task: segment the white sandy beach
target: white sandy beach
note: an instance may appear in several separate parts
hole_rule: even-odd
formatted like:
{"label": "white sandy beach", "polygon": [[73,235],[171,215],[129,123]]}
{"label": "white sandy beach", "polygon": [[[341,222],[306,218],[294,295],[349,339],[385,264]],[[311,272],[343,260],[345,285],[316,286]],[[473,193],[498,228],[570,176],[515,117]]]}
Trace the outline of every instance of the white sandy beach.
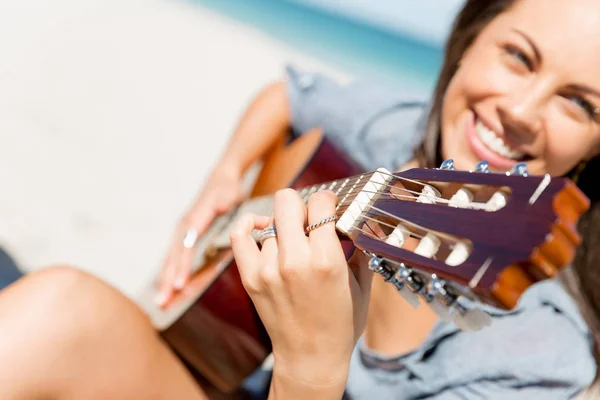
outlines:
{"label": "white sandy beach", "polygon": [[226,142],[245,106],[264,84],[281,77],[286,61],[344,78],[349,75],[311,59],[247,26],[188,3],[163,0],[57,0],[51,3],[39,0],[0,3],[0,244],[28,271],[66,262],[96,274],[133,298],[158,269],[176,220],[192,200]]}

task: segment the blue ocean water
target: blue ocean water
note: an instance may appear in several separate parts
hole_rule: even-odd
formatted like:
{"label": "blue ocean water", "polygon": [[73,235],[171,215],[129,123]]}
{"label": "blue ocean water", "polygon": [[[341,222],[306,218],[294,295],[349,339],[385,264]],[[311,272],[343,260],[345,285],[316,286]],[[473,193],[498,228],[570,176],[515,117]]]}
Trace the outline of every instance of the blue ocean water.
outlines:
{"label": "blue ocean water", "polygon": [[408,37],[378,29],[374,27],[354,22],[334,14],[321,11],[295,3],[278,0],[190,0],[200,7],[204,7],[252,27],[273,38],[281,41],[311,56],[325,61],[359,76],[388,83],[395,86],[427,91],[431,90],[440,67],[443,54],[440,47]]}

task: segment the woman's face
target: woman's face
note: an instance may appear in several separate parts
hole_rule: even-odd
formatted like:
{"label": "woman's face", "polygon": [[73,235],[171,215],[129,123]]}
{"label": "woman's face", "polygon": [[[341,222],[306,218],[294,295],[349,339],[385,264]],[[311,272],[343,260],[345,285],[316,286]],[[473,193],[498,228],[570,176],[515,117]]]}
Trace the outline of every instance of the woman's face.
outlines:
{"label": "woman's face", "polygon": [[600,0],[520,0],[508,11],[494,19],[480,34],[465,54],[460,65],[447,90],[442,109],[442,156],[454,159],[457,169],[471,170],[478,161],[487,160],[492,170],[507,171],[519,161],[527,161],[529,173],[564,175],[582,160],[600,154]]}

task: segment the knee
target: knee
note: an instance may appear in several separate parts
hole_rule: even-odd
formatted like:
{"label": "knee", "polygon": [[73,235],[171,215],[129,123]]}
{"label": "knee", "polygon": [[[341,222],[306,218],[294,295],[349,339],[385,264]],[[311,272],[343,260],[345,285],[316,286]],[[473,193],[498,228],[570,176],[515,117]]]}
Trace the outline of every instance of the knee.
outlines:
{"label": "knee", "polygon": [[69,266],[55,266],[34,272],[23,278],[6,293],[6,303],[3,299],[3,307],[8,301],[8,312],[25,314],[31,316],[28,323],[46,331],[50,331],[59,336],[75,335],[79,338],[84,335],[91,334],[95,335],[119,321],[121,323],[149,324],[148,320],[139,308],[119,291],[96,277],[82,270]]}

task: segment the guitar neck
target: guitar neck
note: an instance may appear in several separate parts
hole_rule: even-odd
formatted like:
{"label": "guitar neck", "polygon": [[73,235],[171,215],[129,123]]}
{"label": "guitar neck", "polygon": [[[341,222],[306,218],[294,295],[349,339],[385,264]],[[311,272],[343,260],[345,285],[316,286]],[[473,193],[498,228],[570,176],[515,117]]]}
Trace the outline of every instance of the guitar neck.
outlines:
{"label": "guitar neck", "polygon": [[[338,216],[345,211],[346,207],[356,196],[357,186],[362,182],[366,182],[373,173],[360,175],[297,189],[296,191],[306,204],[310,196],[317,191],[329,190],[335,193],[338,198],[338,204],[336,208],[336,212]],[[235,216],[247,212],[260,215],[273,215],[273,207],[274,199],[273,195],[268,195],[249,199],[243,202],[237,209],[222,217],[220,217],[228,221],[210,241],[213,248],[224,248],[230,245],[229,238],[233,225],[233,220]]]}

